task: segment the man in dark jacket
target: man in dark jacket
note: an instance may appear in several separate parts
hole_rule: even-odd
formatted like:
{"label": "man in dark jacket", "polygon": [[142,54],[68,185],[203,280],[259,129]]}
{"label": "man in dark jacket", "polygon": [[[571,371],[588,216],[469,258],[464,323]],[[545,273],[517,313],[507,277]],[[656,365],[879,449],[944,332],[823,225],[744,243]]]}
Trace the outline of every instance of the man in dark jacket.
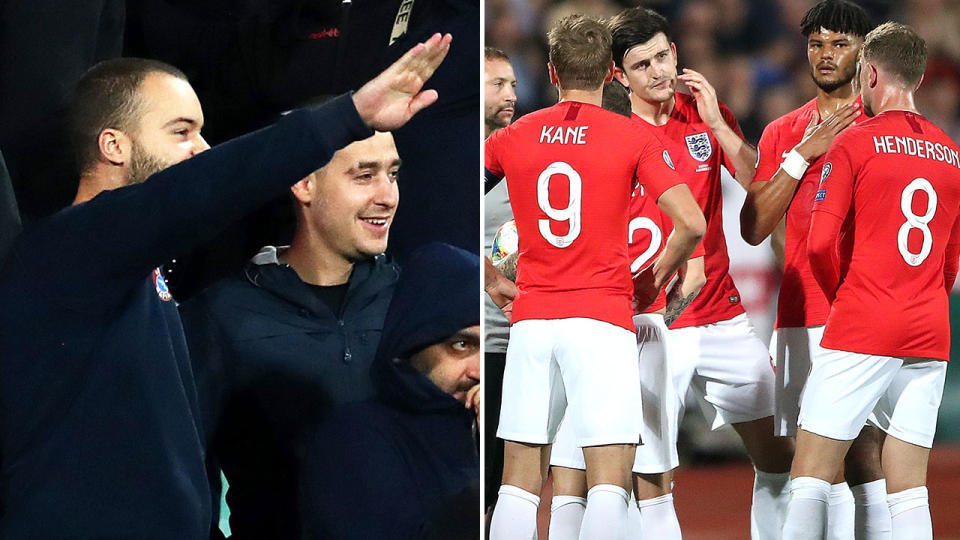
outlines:
{"label": "man in dark jacket", "polygon": [[480,404],[480,317],[479,256],[445,244],[432,243],[415,250],[405,264],[392,300],[372,373],[377,393],[375,400],[345,408],[319,429],[302,466],[301,505],[305,537],[318,539],[421,538],[461,539],[479,537],[479,461],[475,420]]}
{"label": "man in dark jacket", "polygon": [[230,223],[329,161],[335,150],[380,130],[395,129],[437,96],[420,88],[444,56],[450,38],[436,35],[361,89],[318,108],[293,112],[271,127],[224,144],[209,152],[200,132],[203,112],[191,87],[179,71],[161,63],[132,59],[115,60],[93,67],[78,86],[72,123],[81,170],[75,205],[30,226],[15,241],[0,272],[0,509],[0,538],[204,538],[209,535],[210,501],[196,392],[180,318],[157,265],[211,237]]}
{"label": "man in dark jacket", "polygon": [[299,534],[297,512],[298,463],[304,453],[303,432],[343,404],[364,400],[374,393],[369,373],[398,272],[383,254],[399,196],[397,180],[400,161],[390,133],[379,133],[337,151],[329,163],[292,186],[298,225],[290,247],[264,247],[238,276],[220,281],[181,307],[195,371],[208,446],[208,469],[216,504],[219,499],[219,470],[228,478],[231,533],[234,538],[296,538]]}

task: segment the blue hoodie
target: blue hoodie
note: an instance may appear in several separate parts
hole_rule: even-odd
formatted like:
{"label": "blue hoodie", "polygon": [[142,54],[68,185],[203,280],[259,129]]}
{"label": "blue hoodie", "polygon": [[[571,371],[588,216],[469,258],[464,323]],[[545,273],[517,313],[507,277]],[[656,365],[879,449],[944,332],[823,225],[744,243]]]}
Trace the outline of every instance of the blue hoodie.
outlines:
{"label": "blue hoodie", "polygon": [[[301,514],[306,538],[344,539],[445,537],[454,538],[478,536],[479,526],[479,454],[474,432],[474,414],[406,362],[410,354],[444,340],[464,328],[480,324],[480,269],[478,256],[445,244],[431,243],[416,250],[403,267],[386,319],[382,339],[372,371],[377,399],[344,409],[315,434],[315,442],[304,460],[301,479]],[[468,509],[457,533],[430,530],[441,514],[472,491],[478,492]]]}

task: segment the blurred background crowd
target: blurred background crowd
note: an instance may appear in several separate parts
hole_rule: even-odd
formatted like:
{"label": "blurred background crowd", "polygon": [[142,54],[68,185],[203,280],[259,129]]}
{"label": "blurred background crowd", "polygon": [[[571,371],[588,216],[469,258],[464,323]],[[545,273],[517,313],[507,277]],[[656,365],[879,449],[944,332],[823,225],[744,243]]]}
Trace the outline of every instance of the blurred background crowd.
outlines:
{"label": "blurred background crowd", "polygon": [[[734,111],[749,142],[757,144],[764,126],[810,99],[816,94],[806,59],[806,41],[798,29],[804,13],[817,2],[811,0],[654,0],[641,3],[666,16],[672,27],[672,38],[678,45],[679,66],[698,70],[712,83],[721,99]],[[503,49],[510,57],[519,82],[517,116],[553,104],[557,94],[549,83],[545,66],[547,61],[546,33],[555,20],[572,13],[583,13],[605,18],[640,2],[621,0],[486,0],[485,43]],[[917,95],[921,111],[956,140],[960,137],[960,0],[909,0],[901,2],[869,0],[860,1],[876,23],[894,20],[915,26],[927,42],[930,58],[923,85]]]}

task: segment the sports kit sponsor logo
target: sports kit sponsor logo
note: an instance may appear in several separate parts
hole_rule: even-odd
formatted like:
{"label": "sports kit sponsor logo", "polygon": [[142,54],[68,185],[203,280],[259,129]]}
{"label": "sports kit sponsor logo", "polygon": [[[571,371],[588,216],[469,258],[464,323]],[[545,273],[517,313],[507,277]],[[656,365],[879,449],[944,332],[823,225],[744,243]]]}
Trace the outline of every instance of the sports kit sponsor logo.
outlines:
{"label": "sports kit sponsor logo", "polygon": [[698,161],[705,162],[712,154],[712,145],[707,131],[685,136],[686,145],[691,156]]}
{"label": "sports kit sponsor logo", "polygon": [[671,169],[676,170],[668,151],[664,150],[662,155],[665,162]]}

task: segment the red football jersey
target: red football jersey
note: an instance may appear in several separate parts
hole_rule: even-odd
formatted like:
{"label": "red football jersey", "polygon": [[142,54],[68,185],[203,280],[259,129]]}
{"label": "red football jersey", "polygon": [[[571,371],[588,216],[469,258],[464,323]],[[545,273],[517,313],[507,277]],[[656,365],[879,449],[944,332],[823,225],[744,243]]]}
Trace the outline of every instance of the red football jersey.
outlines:
{"label": "red football jersey", "polygon": [[[630,210],[631,219],[629,223],[629,250],[631,275],[635,275],[639,270],[648,268],[664,249],[668,238],[672,231],[672,224],[668,217],[661,211],[654,198],[650,197],[642,185],[638,185],[635,189],[631,199]],[[666,288],[660,291],[654,302],[641,313],[654,313],[666,307]],[[704,256],[702,241],[695,249],[690,259]]]}
{"label": "red football jersey", "polygon": [[485,166],[489,174],[506,180],[519,238],[517,293],[513,306],[513,320],[583,317],[610,322],[633,332],[631,297],[633,292],[625,233],[628,229],[630,194],[637,180],[656,198],[664,191],[683,182],[668,165],[664,148],[653,134],[637,128],[628,118],[587,103],[563,102],[524,116],[511,125],[496,132],[485,142]]}
{"label": "red football jersey", "polygon": [[839,133],[825,157],[819,188],[815,195],[814,212],[827,212],[843,220],[836,246],[841,281],[827,319],[822,346],[831,349],[878,355],[949,359],[950,335],[947,295],[944,284],[945,247],[957,238],[957,218],[960,213],[960,149],[944,132],[919,114],[902,111],[887,111]]}
{"label": "red football jersey", "polygon": [[[633,116],[634,121],[656,132],[672,158],[678,174],[684,179],[702,209],[707,225],[706,231],[701,243],[704,255],[704,268],[707,281],[700,293],[670,328],[680,328],[708,324],[729,319],[744,312],[738,291],[729,273],[729,258],[723,230],[722,207],[722,189],[720,177],[720,166],[725,165],[734,174],[734,167],[722,150],[713,134],[699,116],[695,99],[688,94],[676,93],[676,104],[667,123],[662,126],[653,126],[638,116]],[[733,113],[724,104],[720,103],[720,110],[727,124],[739,135],[743,137]],[[669,231],[673,229],[668,217],[664,216],[664,223]]]}
{"label": "red football jersey", "polygon": [[[825,324],[830,307],[812,274],[807,256],[807,236],[810,226],[810,214],[824,160],[822,156],[812,161],[802,178],[787,211],[784,268],[778,300],[776,328],[816,326]],[[758,146],[758,162],[754,181],[768,181],[776,174],[787,154],[802,140],[805,130],[813,115],[819,116],[817,100],[813,99],[801,107],[777,119],[765,128]],[[858,96],[857,103],[863,105]]]}

